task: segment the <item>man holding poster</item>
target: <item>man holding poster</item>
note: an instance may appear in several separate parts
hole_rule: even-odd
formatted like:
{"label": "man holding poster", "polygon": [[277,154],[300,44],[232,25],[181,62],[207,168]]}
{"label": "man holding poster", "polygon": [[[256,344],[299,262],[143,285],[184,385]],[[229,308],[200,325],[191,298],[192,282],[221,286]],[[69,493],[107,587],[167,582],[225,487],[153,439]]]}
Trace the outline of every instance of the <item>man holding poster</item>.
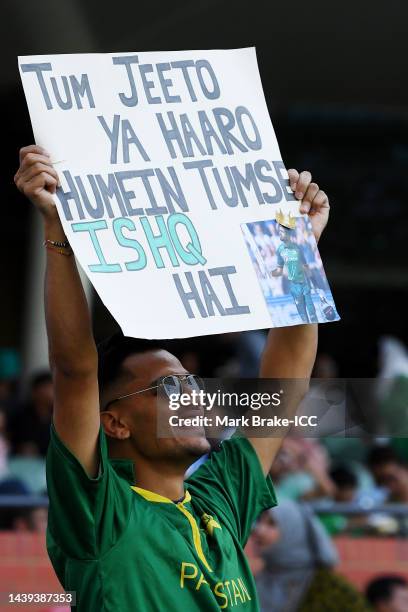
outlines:
{"label": "man holding poster", "polygon": [[[203,426],[193,427],[188,435],[174,426],[166,437],[158,434],[158,426],[174,395],[187,394],[187,402],[177,412],[186,421],[202,415],[202,406],[193,405],[194,394],[202,390],[200,378],[186,370],[159,340],[271,327],[259,372],[262,378],[297,379],[286,402],[286,410],[295,411],[305,391],[316,354],[317,324],[299,325],[290,312],[288,327],[282,314],[295,306],[283,297],[277,311],[269,307],[256,276],[242,229],[246,224],[264,222],[280,212],[282,221],[309,214],[315,246],[328,220],[329,201],[307,172],[285,171],[265,102],[254,49],[38,56],[19,58],[19,66],[37,144],[21,150],[16,185],[43,214],[47,259],[45,306],[55,401],[46,476],[50,501],[47,546],[51,560],[64,590],[76,592],[78,611],[204,611],[235,608],[259,610],[254,583],[243,550],[253,522],[261,511],[277,503],[268,473],[286,428],[267,439],[250,435],[225,441],[184,483],[185,469],[211,449]],[[101,298],[124,331],[96,348],[91,322],[73,251]]]}
{"label": "man holding poster", "polygon": [[[20,167],[15,177],[16,185],[36,206],[43,218],[47,261],[45,304],[49,351],[55,391],[55,401],[50,445],[47,458],[47,479],[50,502],[47,547],[55,570],[65,590],[76,592],[76,607],[80,612],[121,611],[203,611],[237,608],[258,611],[256,589],[243,550],[253,523],[261,511],[277,503],[268,473],[280,444],[281,438],[238,438],[225,441],[190,478],[184,481],[186,468],[211,449],[202,429],[192,436],[157,437],[158,391],[168,396],[183,391],[190,393],[200,388],[200,379],[187,371],[175,357],[161,348],[161,341],[137,340],[119,335],[96,348],[86,300],[74,258],[54,202],[59,178],[46,151],[35,145],[20,150]],[[260,377],[305,380],[303,391],[290,399],[292,410],[296,409],[311,373],[317,348],[317,324],[270,329],[261,364]],[[314,234],[317,241],[328,220],[329,206],[327,197],[311,180],[311,173],[289,170],[290,187],[301,203],[301,212],[309,214]],[[141,291],[137,299],[143,301],[146,295]],[[187,406],[186,415],[193,410]]]}

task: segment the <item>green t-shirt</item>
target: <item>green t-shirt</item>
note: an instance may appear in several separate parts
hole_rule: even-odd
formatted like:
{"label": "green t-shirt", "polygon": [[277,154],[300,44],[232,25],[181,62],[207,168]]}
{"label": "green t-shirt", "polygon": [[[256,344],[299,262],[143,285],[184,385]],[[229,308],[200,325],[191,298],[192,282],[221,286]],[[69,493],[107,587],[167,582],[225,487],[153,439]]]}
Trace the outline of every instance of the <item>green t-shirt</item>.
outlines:
{"label": "green t-shirt", "polygon": [[302,255],[302,253],[298,245],[294,244],[286,245],[283,243],[278,247],[277,254],[277,265],[283,268],[286,264],[287,276],[289,281],[300,283],[305,282],[306,278],[305,279],[304,265],[305,261]]}
{"label": "green t-shirt", "polygon": [[133,463],[127,460],[109,460],[105,435],[101,427],[99,440],[101,464],[99,477],[91,479],[79,462],[61,441],[52,425],[50,445],[47,456],[47,480],[50,503],[47,537],[48,553],[58,577],[65,590],[76,591],[77,610],[81,612],[99,612],[212,611],[236,607],[248,611],[259,611],[255,586],[243,549],[254,521],[261,511],[277,504],[271,481],[264,476],[257,456],[250,442],[242,437],[223,442],[219,451],[211,453],[209,458],[186,482],[184,499],[178,503],[156,494],[134,486]]}

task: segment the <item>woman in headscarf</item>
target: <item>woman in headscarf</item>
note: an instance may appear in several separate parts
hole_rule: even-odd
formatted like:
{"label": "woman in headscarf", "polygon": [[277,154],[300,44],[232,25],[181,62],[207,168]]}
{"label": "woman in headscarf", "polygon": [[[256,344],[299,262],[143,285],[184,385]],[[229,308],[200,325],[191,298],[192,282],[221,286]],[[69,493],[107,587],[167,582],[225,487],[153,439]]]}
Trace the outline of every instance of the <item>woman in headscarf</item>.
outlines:
{"label": "woman in headscarf", "polygon": [[338,560],[337,552],[330,538],[321,524],[310,509],[290,500],[284,500],[277,507],[267,511],[260,518],[253,531],[249,545],[250,562],[256,580],[262,612],[346,612],[366,611],[367,607],[363,597],[345,580],[332,571]]}

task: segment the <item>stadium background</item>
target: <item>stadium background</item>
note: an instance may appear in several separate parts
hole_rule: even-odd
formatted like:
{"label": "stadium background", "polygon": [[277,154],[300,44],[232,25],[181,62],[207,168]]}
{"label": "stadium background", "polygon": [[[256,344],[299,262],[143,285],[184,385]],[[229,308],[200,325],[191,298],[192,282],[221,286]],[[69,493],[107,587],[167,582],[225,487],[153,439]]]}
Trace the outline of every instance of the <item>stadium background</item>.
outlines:
{"label": "stadium background", "polygon": [[[408,344],[406,231],[408,192],[407,179],[408,155],[406,43],[407,5],[396,0],[374,3],[363,0],[333,4],[320,0],[284,3],[260,0],[207,0],[160,2],[74,0],[29,2],[4,0],[0,27],[2,120],[0,253],[2,264],[0,311],[0,347],[6,351],[0,378],[17,377],[18,402],[26,396],[29,377],[47,364],[42,307],[42,268],[44,260],[39,225],[31,207],[17,191],[12,180],[18,164],[18,148],[34,141],[17,68],[17,55],[88,52],[232,48],[255,45],[265,94],[285,165],[309,171],[330,197],[332,208],[331,221],[319,247],[342,321],[320,327],[320,354],[329,355],[334,373],[344,377],[375,377],[378,372],[378,339],[389,334]],[[235,335],[182,342],[177,349],[206,376],[239,371],[241,345]],[[115,325],[96,295],[91,295],[95,334],[98,340],[113,330]],[[390,571],[399,554],[388,553]],[[7,540],[11,557],[15,558],[14,540]],[[408,556],[403,557],[407,574]],[[347,552],[353,559],[353,546]]]}

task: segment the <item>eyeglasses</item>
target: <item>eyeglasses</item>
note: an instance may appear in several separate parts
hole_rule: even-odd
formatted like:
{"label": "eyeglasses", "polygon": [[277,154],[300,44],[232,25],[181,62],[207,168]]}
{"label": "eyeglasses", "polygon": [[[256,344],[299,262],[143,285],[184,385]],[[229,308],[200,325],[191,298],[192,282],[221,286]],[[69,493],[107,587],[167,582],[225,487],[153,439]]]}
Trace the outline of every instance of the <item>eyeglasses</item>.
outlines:
{"label": "eyeglasses", "polygon": [[181,395],[183,388],[189,392],[194,391],[199,392],[205,389],[205,385],[203,380],[199,376],[191,374],[187,375],[168,375],[158,379],[156,384],[141,390],[136,391],[116,398],[108,402],[104,410],[106,411],[109,406],[115,402],[136,395],[152,390],[162,388],[168,399],[169,399],[174,395]]}

